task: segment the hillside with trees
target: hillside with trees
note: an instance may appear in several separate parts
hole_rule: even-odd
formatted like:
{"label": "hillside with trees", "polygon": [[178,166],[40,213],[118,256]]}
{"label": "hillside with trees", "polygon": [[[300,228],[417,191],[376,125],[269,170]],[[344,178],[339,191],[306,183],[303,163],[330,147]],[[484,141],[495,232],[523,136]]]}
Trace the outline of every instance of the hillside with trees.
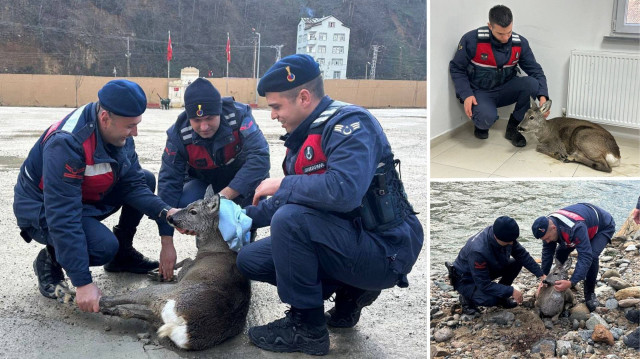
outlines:
{"label": "hillside with trees", "polygon": [[302,17],[319,17],[333,15],[351,29],[347,78],[364,78],[366,63],[372,59],[372,45],[382,45],[377,62],[376,79],[426,80],[426,0],[147,0],[0,0],[0,72],[5,73],[57,74],[112,76],[115,67],[118,76],[126,76],[128,55],[130,77],[167,77],[166,57],[168,36],[170,30],[174,56],[171,62],[171,77],[179,77],[180,68],[191,66],[199,68],[201,74],[206,76],[211,69],[213,77],[225,77],[227,32],[229,33],[231,48],[230,77],[251,77],[253,72],[255,35],[252,29],[261,34],[260,74],[264,73],[275,61],[277,45],[282,45],[282,57],[296,52],[297,25]]}

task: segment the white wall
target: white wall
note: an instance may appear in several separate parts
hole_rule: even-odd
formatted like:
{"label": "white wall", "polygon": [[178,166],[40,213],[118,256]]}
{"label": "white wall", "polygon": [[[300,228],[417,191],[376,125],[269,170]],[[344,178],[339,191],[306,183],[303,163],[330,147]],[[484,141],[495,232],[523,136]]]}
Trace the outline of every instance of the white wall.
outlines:
{"label": "white wall", "polygon": [[[462,106],[455,97],[455,90],[448,71],[448,65],[453,56],[462,35],[468,31],[484,25],[488,22],[488,12],[493,5],[502,4],[510,8],[514,17],[513,31],[522,35],[528,40],[538,63],[542,66],[547,78],[550,96],[553,102],[550,118],[561,115],[561,110],[566,104],[570,51],[576,49],[627,52],[639,51],[638,42],[604,40],[603,36],[609,36],[614,0],[542,0],[532,1],[510,0],[497,1],[479,0],[431,0],[429,13],[430,79],[429,87],[430,135],[432,139],[453,129],[469,121],[463,111]],[[509,107],[499,110],[500,118],[507,118],[513,107]]]}

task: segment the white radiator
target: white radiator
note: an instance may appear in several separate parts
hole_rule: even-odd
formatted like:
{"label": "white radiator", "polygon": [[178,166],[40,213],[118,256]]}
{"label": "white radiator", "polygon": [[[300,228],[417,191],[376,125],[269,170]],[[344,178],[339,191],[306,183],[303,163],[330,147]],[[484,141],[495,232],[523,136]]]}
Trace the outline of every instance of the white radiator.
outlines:
{"label": "white radiator", "polygon": [[631,128],[640,128],[640,53],[627,53],[592,51],[581,51],[575,50],[571,52],[567,104],[567,117],[574,117],[599,123]]}

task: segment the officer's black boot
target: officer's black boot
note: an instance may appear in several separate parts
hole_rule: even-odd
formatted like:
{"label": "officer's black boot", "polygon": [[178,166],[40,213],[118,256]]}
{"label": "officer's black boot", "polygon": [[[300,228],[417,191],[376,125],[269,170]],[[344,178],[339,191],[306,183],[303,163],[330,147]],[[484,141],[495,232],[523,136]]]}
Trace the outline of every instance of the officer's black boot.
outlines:
{"label": "officer's black boot", "polygon": [[55,261],[55,254],[52,246],[48,246],[40,251],[33,264],[34,271],[37,277],[38,281],[39,290],[42,295],[48,298],[56,298],[55,290],[58,285],[67,288],[69,288],[64,278],[63,268]]}
{"label": "officer's black boot", "polygon": [[345,285],[336,290],[335,306],[326,313],[327,323],[330,327],[349,328],[353,327],[358,323],[361,313],[362,308],[371,305],[378,297],[381,291],[370,291]]}
{"label": "officer's black boot", "polygon": [[488,137],[489,130],[487,129],[484,130],[474,126],[474,136],[479,139],[487,139]]}
{"label": "officer's black boot", "polygon": [[133,237],[135,234],[135,230],[126,230],[114,225],[113,232],[119,243],[119,248],[115,257],[108,263],[104,265],[104,269],[109,272],[127,272],[144,274],[159,267],[159,262],[150,259],[144,256],[132,246]]}
{"label": "officer's black boot", "polygon": [[506,309],[511,309],[517,307],[517,302],[511,298],[499,298],[498,301],[498,306],[499,306]]}
{"label": "officer's black boot", "polygon": [[462,310],[463,314],[470,315],[474,315],[480,311],[473,301],[461,295],[459,295],[459,300],[462,307]]}
{"label": "officer's black boot", "polygon": [[594,312],[596,308],[601,305],[596,296],[595,293],[591,292],[592,293],[585,293],[585,303],[590,312]]}
{"label": "officer's black boot", "polygon": [[319,307],[310,309],[299,309],[292,307],[286,313],[285,317],[265,325],[249,328],[248,335],[253,344],[263,349],[278,352],[301,352],[312,355],[326,355],[329,350],[329,336],[323,312],[323,307]]}
{"label": "officer's black boot", "polygon": [[509,120],[506,130],[505,134],[505,138],[511,142],[513,146],[518,147],[524,147],[526,144],[526,140],[522,134],[516,129],[519,123],[511,113]]}

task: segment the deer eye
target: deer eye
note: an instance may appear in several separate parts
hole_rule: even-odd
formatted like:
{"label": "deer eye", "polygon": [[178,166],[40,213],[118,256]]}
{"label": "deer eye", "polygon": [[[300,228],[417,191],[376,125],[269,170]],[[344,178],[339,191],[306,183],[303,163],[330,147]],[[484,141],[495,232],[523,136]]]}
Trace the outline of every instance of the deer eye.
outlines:
{"label": "deer eye", "polygon": [[534,116],[530,116],[529,119],[532,119],[530,120],[534,119]]}
{"label": "deer eye", "polygon": [[189,212],[189,214],[193,215],[197,215],[198,212],[194,209],[190,209]]}

